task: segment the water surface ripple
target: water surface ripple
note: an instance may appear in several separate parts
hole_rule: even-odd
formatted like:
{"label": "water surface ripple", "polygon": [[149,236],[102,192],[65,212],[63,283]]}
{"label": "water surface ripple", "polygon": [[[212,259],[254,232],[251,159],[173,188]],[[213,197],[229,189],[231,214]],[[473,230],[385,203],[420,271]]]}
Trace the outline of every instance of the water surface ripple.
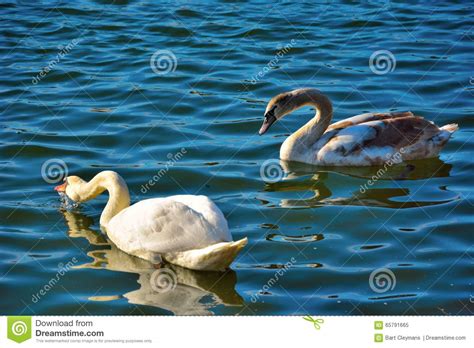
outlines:
{"label": "water surface ripple", "polygon": [[[473,309],[472,162],[473,107],[472,6],[466,2],[447,2],[434,6],[423,2],[407,5],[397,1],[353,3],[349,2],[229,1],[219,2],[96,0],[26,2],[5,0],[0,5],[0,45],[2,68],[0,91],[0,173],[2,192],[0,199],[0,283],[3,314],[212,314],[227,315],[354,314],[471,314]],[[100,170],[116,169],[127,181],[134,200],[177,194],[202,194],[210,196],[225,213],[235,239],[249,237],[249,244],[227,273],[195,272],[171,266],[164,266],[176,275],[176,286],[170,292],[156,292],[150,285],[155,267],[125,254],[110,245],[97,224],[107,196],[69,210],[60,209],[60,200],[41,174],[42,165],[49,159],[62,159],[70,172],[88,179]],[[257,135],[266,103],[275,94],[305,85],[322,89],[334,102],[336,120],[371,111],[412,111],[440,124],[459,122],[460,128],[439,158],[415,162],[408,166],[393,166],[371,185],[367,185],[379,168],[319,168],[282,162],[283,177],[274,183],[261,178],[260,168],[267,159],[278,159],[280,143],[310,117],[312,111],[304,108],[275,126],[263,138]],[[395,59],[386,73],[374,73],[368,63],[374,52],[388,50]],[[158,50],[172,55],[171,66],[150,59]],[[142,188],[154,175],[160,178],[152,187]],[[394,279],[381,278],[382,268],[391,271]],[[178,161],[169,159],[184,150]],[[60,270],[72,263],[66,273]]]}

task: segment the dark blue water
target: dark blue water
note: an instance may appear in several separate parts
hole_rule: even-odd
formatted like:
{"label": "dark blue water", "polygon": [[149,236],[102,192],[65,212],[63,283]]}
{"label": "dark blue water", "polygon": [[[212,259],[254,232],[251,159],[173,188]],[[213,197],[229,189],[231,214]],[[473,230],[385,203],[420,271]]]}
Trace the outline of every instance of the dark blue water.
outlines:
{"label": "dark blue water", "polygon": [[[473,128],[473,8],[468,2],[456,1],[433,5],[423,2],[406,5],[401,2],[299,2],[230,1],[201,3],[182,1],[2,1],[0,5],[0,45],[2,68],[0,91],[0,179],[0,280],[2,314],[247,314],[251,315],[330,314],[472,314],[473,309]],[[177,280],[170,291],[158,292],[150,286],[156,273],[153,265],[126,255],[110,245],[97,224],[107,195],[66,212],[53,189],[57,178],[46,170],[52,164],[88,180],[100,170],[111,169],[120,173],[128,184],[134,200],[177,194],[206,194],[224,211],[235,239],[248,237],[250,242],[227,273],[197,272],[165,265]],[[371,111],[412,111],[441,125],[456,122],[461,127],[438,158],[391,167],[363,190],[378,168],[323,168],[284,164],[285,174],[276,161],[276,181],[261,176],[262,165],[278,158],[280,143],[313,115],[310,109],[303,109],[276,125],[263,138],[257,135],[267,101],[275,94],[300,87],[318,87],[333,100],[336,120]],[[142,189],[153,176],[159,177],[154,187]]]}

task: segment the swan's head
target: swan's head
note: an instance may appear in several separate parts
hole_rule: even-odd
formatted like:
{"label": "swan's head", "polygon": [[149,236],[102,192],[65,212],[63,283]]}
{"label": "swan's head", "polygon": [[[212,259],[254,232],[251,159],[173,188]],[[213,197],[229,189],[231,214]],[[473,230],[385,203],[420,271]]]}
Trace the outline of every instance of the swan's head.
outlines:
{"label": "swan's head", "polygon": [[81,202],[85,201],[81,194],[83,191],[83,187],[87,182],[77,176],[69,176],[65,178],[63,184],[59,185],[54,188],[58,193],[62,193],[66,194],[69,198],[75,202]]}
{"label": "swan's head", "polygon": [[285,92],[287,93],[282,93],[272,98],[268,104],[265,111],[264,117],[264,121],[259,131],[259,134],[262,135],[271,127],[271,125],[293,111],[296,108],[293,102],[294,92]]}
{"label": "swan's head", "polygon": [[264,134],[270,128],[273,123],[296,110],[306,105],[314,105],[321,101],[321,98],[325,98],[318,89],[310,88],[301,88],[288,92],[279,94],[271,99],[266,108],[264,117],[264,121],[259,131],[260,135]]}

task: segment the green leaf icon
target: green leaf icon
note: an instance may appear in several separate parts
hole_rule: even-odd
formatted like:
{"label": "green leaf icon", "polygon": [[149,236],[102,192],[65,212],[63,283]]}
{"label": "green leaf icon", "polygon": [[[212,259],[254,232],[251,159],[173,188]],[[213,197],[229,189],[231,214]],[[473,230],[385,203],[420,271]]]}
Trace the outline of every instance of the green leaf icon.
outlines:
{"label": "green leaf icon", "polygon": [[9,316],[7,320],[8,327],[7,334],[7,338],[18,343],[21,343],[31,338],[31,316]]}

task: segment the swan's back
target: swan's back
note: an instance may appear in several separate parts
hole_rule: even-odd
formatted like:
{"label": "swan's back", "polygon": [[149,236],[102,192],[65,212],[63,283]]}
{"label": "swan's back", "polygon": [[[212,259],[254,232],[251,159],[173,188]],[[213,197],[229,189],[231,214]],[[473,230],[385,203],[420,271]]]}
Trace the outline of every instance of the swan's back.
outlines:
{"label": "swan's back", "polygon": [[150,199],[141,201],[129,207],[113,217],[106,228],[107,233],[112,241],[121,249],[131,254],[140,256],[149,252],[162,253],[191,250],[203,248],[216,243],[227,242],[232,240],[226,221],[222,213],[210,199],[204,196],[181,195],[163,198]]}
{"label": "swan's back", "polygon": [[332,124],[314,146],[314,164],[335,165],[381,165],[390,160],[398,161],[433,157],[437,155],[449,138],[452,133],[457,130],[457,125],[449,125],[439,128],[435,124],[409,112],[399,112],[397,113],[370,113],[358,115]]}

